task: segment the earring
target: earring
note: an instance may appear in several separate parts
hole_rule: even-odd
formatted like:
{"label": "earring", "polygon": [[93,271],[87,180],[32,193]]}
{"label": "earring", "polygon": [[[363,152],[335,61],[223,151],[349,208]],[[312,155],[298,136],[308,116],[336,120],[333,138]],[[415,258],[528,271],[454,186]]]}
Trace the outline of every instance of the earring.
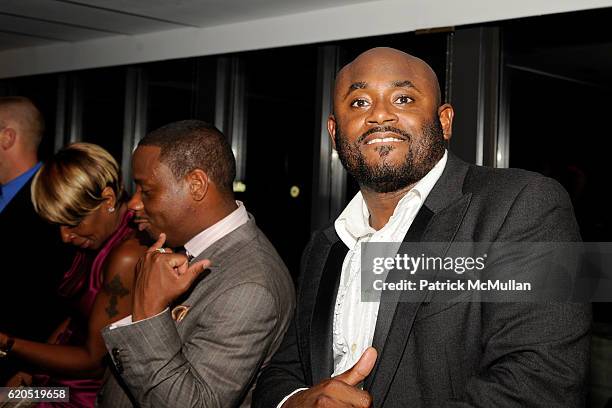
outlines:
{"label": "earring", "polygon": [[113,213],[115,211],[115,207],[110,207],[106,210],[110,213]]}

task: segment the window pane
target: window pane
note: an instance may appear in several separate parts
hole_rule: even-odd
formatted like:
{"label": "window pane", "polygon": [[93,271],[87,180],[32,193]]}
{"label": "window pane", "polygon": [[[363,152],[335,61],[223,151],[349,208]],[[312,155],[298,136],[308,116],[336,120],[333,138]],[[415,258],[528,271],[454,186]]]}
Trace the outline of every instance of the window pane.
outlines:
{"label": "window pane", "polygon": [[171,122],[188,119],[199,119],[212,123],[214,119],[216,68],[216,59],[211,57],[205,58],[194,58],[156,62],[144,65],[148,84],[147,93],[148,102],[147,119],[147,132]]}
{"label": "window pane", "polygon": [[293,275],[297,276],[300,257],[310,235],[310,213],[312,181],[313,151],[315,132],[316,80],[317,52],[315,47],[305,46],[247,53],[243,55],[246,73],[247,127],[246,191],[238,195],[245,203],[248,210],[253,213],[258,224],[278,250]]}
{"label": "window pane", "polygon": [[125,67],[120,67],[89,70],[75,73],[80,88],[82,103],[81,140],[100,145],[109,151],[120,163],[122,154],[125,94]]}
{"label": "window pane", "polygon": [[[612,146],[606,119],[612,107],[612,33],[609,29],[612,9],[592,11],[516,20],[506,25],[504,30],[506,73],[508,80],[509,103],[506,108],[509,116],[510,152],[510,166],[532,170],[557,179],[569,192],[584,241],[612,241],[612,216],[609,211],[604,189],[610,177],[609,156]],[[595,321],[612,323],[612,309],[609,304],[599,303],[593,307]]]}
{"label": "window pane", "polygon": [[612,10],[599,10],[588,12],[518,20],[505,28],[506,54],[506,69],[509,75],[510,165],[536,171],[557,179],[568,191],[574,204],[583,239],[587,241],[608,241],[612,239],[612,218],[606,210],[607,206],[601,198],[601,188],[608,180],[610,172],[606,162],[612,145],[605,119],[612,106],[612,31],[604,29],[612,17]]}

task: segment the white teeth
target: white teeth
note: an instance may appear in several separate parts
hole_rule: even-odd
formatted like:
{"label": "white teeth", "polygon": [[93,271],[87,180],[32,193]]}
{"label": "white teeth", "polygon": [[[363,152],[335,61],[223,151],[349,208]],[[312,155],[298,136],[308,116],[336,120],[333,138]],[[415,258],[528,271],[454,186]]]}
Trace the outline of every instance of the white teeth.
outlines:
{"label": "white teeth", "polygon": [[379,138],[373,139],[366,144],[368,145],[376,143],[393,142],[400,142],[403,140],[391,137],[387,137],[389,138]]}

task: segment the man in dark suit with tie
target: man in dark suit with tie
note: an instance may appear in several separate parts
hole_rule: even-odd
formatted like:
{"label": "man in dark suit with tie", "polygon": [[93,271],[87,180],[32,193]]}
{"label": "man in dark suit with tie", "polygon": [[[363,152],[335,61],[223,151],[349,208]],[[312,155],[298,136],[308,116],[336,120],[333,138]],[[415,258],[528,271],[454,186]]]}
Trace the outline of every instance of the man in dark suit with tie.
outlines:
{"label": "man in dark suit with tie", "polygon": [[328,121],[329,134],[345,168],[359,182],[360,190],[332,226],[315,234],[304,252],[295,317],[279,350],[259,378],[254,397],[254,407],[453,407],[584,406],[591,309],[586,304],[543,302],[538,303],[435,301],[437,294],[425,291],[422,297],[408,301],[403,292],[395,302],[362,302],[360,273],[362,242],[402,242],[415,245],[420,242],[571,242],[581,240],[568,196],[558,183],[541,175],[515,169],[492,169],[467,164],[445,149],[445,141],[450,140],[454,112],[450,105],[441,103],[439,84],[431,68],[421,60],[392,48],[377,48],[365,52],[339,72],[335,86],[334,111]]}
{"label": "man in dark suit with tie", "polygon": [[[37,156],[37,150],[44,131],[44,121],[42,115],[29,99],[22,97],[0,97],[0,230],[2,234],[2,248],[9,254],[0,265],[0,331],[16,336],[44,342],[66,315],[56,292],[61,277],[68,268],[70,260],[70,251],[61,241],[58,228],[43,221],[34,211],[30,196],[31,179],[40,166]],[[11,372],[8,362],[0,360],[0,385]]]}

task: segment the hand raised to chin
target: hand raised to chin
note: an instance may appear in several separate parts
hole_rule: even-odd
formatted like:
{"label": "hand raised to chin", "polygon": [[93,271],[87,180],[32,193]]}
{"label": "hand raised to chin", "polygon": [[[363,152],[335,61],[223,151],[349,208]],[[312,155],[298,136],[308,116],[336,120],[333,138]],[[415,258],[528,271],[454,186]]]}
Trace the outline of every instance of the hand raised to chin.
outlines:
{"label": "hand raised to chin", "polygon": [[371,395],[367,392],[358,388],[357,385],[363,381],[371,372],[375,364],[377,357],[377,351],[372,347],[368,347],[364,352],[358,361],[353,367],[344,373],[335,377],[327,379],[308,389],[298,392],[286,401],[281,408],[324,407],[346,407],[367,408],[371,407],[372,401]]}
{"label": "hand raised to chin", "polygon": [[139,260],[136,267],[136,277],[134,288],[132,320],[137,321],[152,317],[164,310],[173,301],[190,288],[195,279],[212,263],[208,260],[202,260],[190,265],[185,255],[172,253],[170,249],[162,249],[167,236],[162,232],[158,239]]}

